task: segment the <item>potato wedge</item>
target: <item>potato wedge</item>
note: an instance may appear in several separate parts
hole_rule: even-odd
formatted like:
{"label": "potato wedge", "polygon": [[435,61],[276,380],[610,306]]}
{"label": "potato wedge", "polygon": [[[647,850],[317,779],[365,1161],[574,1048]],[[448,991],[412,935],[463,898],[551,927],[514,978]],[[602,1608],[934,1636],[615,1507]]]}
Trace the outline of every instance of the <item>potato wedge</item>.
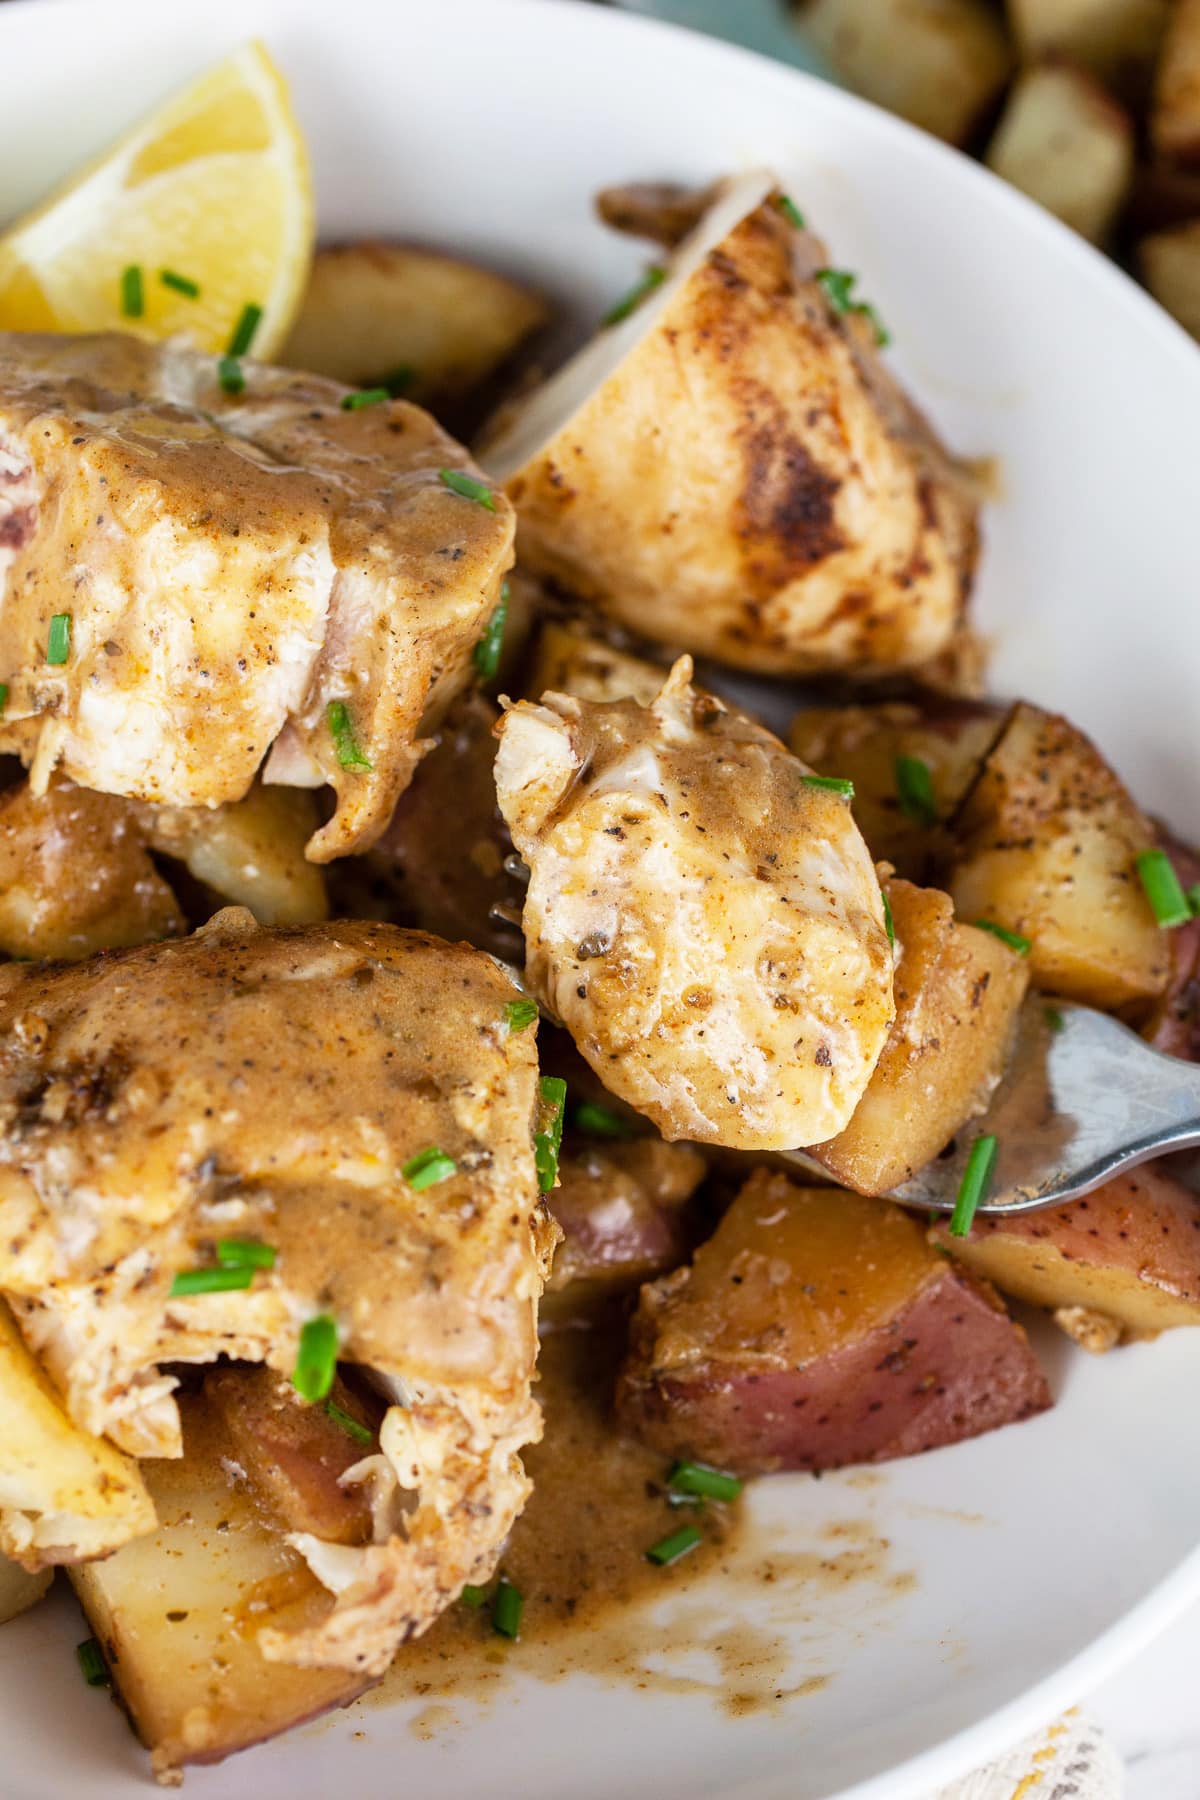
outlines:
{"label": "potato wedge", "polygon": [[961,145],[1001,91],[1011,71],[1012,53],[1002,26],[984,0],[813,0],[801,10],[806,33],[843,81],[856,92],[950,143]]}
{"label": "potato wedge", "polygon": [[1016,80],[984,158],[991,169],[1092,242],[1106,241],[1131,184],[1134,161],[1134,134],[1130,117],[1089,73],[1069,65],[1045,65],[1028,68]]}
{"label": "potato wedge", "polygon": [[161,1522],[157,1530],[105,1559],[72,1571],[71,1578],[108,1664],[115,1690],[163,1780],[184,1764],[213,1762],[355,1698],[371,1681],[346,1671],[265,1663],[256,1636],[264,1625],[297,1630],[328,1606],[328,1597],[297,1553],[268,1525],[248,1493],[228,1479],[220,1459],[229,1450],[199,1395],[184,1400],[185,1455],[178,1461],[153,1460],[143,1465]]}
{"label": "potato wedge", "polygon": [[103,1439],[93,1437],[71,1422],[58,1397],[27,1348],[9,1307],[0,1299],[0,1498],[0,1551],[30,1572],[54,1565],[105,1555],[155,1526],[154,1508],[137,1465]]}
{"label": "potato wedge", "polygon": [[1081,1309],[1116,1323],[1120,1334],[1142,1335],[1177,1326],[1200,1324],[1200,1200],[1158,1166],[1149,1164],[1116,1177],[1086,1197],[1061,1207],[1005,1217],[978,1217],[966,1238],[954,1238],[943,1224],[933,1227],[929,1236],[961,1263],[1012,1296],[1051,1309]]}
{"label": "potato wedge", "polygon": [[0,1624],[5,1623],[32,1607],[46,1594],[53,1580],[53,1568],[31,1572],[8,1558],[0,1558]]}
{"label": "potato wedge", "polygon": [[891,1204],[828,1188],[798,1188],[784,1176],[760,1170],[751,1178],[691,1265],[643,1289],[616,1398],[622,1427],[669,1455],[693,1456],[746,1474],[793,1468],[823,1469],[888,1459],[955,1442],[1039,1412],[1051,1404],[1046,1382],[1020,1327],[1011,1320],[991,1288],[967,1275],[926,1242],[923,1226]]}
{"label": "potato wedge", "polygon": [[[705,1175],[705,1160],[695,1148],[644,1136],[627,1142],[577,1143],[559,1163],[560,1182],[548,1203],[564,1234],[555,1254],[547,1294],[569,1292],[572,1303],[632,1286],[679,1265],[691,1243],[684,1208]],[[543,1300],[542,1316],[552,1316],[553,1310]]]}
{"label": "potato wedge", "polygon": [[305,858],[305,845],[320,824],[315,796],[305,789],[265,786],[257,781],[242,800],[215,809],[144,807],[141,812],[151,844],[160,853],[183,860],[192,876],[226,901],[247,907],[262,926],[322,923],[330,916],[323,869]]}
{"label": "potato wedge", "polygon": [[126,800],[56,780],[39,796],[26,781],[0,794],[0,952],[12,957],[78,960],[105,949],[128,947],[182,934],[187,927],[175,897],[149,857],[136,808]]}
{"label": "potato wedge", "polygon": [[1137,258],[1144,281],[1152,294],[1192,336],[1200,339],[1200,219],[1142,238],[1137,250]]}
{"label": "potato wedge", "polygon": [[1143,93],[1169,16],[1171,0],[1006,0],[1009,19],[1022,60],[1028,62],[1048,56],[1064,56],[1085,67],[1123,93]]}
{"label": "potato wedge", "polygon": [[387,382],[406,397],[422,403],[431,397],[459,396],[483,382],[549,316],[544,300],[533,291],[483,266],[419,246],[373,240],[318,249],[298,318],[278,360],[283,366],[308,370],[361,388]]}
{"label": "potato wedge", "polygon": [[960,843],[948,885],[960,918],[989,920],[1031,940],[1029,959],[1033,985],[1104,1009],[1144,1004],[1164,992],[1167,977],[1167,945],[1140,884],[1134,857],[1155,843],[1154,829],[1091,742],[1065,719],[1018,703],[951,824]]}
{"label": "potato wedge", "polygon": [[[1001,708],[971,703],[922,709],[908,703],[807,709],[796,717],[788,734],[792,751],[822,775],[852,779],[855,789],[851,810],[875,860],[890,862],[902,876],[915,882],[924,880],[947,851],[947,837],[939,827],[956,808],[975,778],[1004,718]],[[899,796],[896,767],[899,756],[920,760],[928,769],[936,816],[933,823],[906,813]]]}
{"label": "potato wedge", "polygon": [[1157,69],[1149,123],[1152,145],[1159,156],[1183,167],[1200,165],[1200,0],[1176,0],[1170,16]]}
{"label": "potato wedge", "polygon": [[544,624],[540,632],[533,661],[523,686],[526,698],[538,701],[546,691],[567,693],[584,700],[602,702],[630,698],[648,706],[661,690],[669,670],[619,649],[589,632],[584,622],[551,620]]}
{"label": "potato wedge", "polygon": [[947,895],[894,879],[886,884],[896,939],[895,993],[896,1017],[879,1062],[848,1126],[835,1139],[808,1151],[838,1181],[863,1194],[883,1195],[910,1177],[942,1149],[971,1115],[980,1109],[1003,1070],[1030,974],[1023,958],[993,935],[956,920]]}

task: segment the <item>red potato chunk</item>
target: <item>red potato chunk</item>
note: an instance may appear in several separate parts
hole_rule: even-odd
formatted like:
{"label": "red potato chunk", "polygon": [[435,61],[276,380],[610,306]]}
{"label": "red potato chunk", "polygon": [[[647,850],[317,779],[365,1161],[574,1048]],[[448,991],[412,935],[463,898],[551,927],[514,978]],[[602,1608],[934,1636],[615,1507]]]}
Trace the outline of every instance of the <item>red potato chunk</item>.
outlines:
{"label": "red potato chunk", "polygon": [[[1060,1325],[1089,1348],[1107,1347],[1124,1335],[1144,1335],[1175,1326],[1200,1324],[1200,1200],[1153,1163],[1118,1176],[1090,1194],[1065,1206],[1012,1216],[977,1218],[967,1238],[954,1239],[942,1225],[930,1232],[962,1265],[1015,1297],[1053,1309]],[[1107,1334],[1108,1344],[1093,1330],[1098,1319],[1112,1321],[1119,1329]]]}
{"label": "red potato chunk", "polygon": [[758,1170],[690,1265],[643,1289],[617,1394],[618,1419],[626,1430],[669,1455],[693,1456],[748,1474],[787,1469],[821,1469],[886,1460],[962,1440],[1042,1411],[1051,1404],[1049,1389],[1021,1328],[1010,1319],[991,1286],[968,1275],[926,1242],[924,1227],[891,1204],[830,1188],[800,1188],[781,1175]]}
{"label": "red potato chunk", "polygon": [[690,1146],[645,1137],[622,1143],[590,1144],[560,1159],[560,1183],[549,1198],[550,1209],[565,1233],[556,1253],[547,1292],[569,1291],[573,1301],[585,1293],[609,1292],[629,1287],[676,1266],[687,1253],[690,1242],[686,1205],[703,1178],[706,1164],[699,1152]]}

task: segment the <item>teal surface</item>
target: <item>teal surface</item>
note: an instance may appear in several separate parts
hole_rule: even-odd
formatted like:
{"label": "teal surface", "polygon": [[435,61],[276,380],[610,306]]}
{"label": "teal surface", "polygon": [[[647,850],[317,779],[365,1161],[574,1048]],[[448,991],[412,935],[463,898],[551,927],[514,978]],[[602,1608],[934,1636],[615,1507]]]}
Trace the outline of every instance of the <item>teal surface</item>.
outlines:
{"label": "teal surface", "polygon": [[811,49],[785,0],[617,0],[625,9],[670,21],[743,46],[808,71],[829,78],[829,69]]}

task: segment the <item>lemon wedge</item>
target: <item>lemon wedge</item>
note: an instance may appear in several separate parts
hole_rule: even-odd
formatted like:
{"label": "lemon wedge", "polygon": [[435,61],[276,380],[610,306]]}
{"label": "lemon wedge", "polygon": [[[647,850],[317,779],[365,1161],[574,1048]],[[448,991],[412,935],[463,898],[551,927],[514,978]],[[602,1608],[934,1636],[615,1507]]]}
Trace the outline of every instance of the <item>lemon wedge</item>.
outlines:
{"label": "lemon wedge", "polygon": [[283,344],[302,299],[311,263],[314,230],[311,185],[306,150],[282,77],[263,45],[251,42],[202,75],[0,237],[0,330],[76,332],[123,329],[154,340],[182,332],[201,350],[227,351],[249,306],[261,310],[249,352],[267,359]]}

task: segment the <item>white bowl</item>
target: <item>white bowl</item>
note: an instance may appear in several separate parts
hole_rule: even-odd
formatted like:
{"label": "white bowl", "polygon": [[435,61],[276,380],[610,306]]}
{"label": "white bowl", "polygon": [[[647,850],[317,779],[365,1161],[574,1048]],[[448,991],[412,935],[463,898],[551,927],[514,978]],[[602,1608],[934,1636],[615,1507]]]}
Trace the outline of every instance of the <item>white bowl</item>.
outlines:
{"label": "white bowl", "polygon": [[[597,8],[524,0],[170,0],[15,0],[0,12],[6,155],[0,168],[0,217],[17,211],[174,85],[251,33],[264,35],[289,76],[313,150],[323,231],[392,233],[475,250],[598,312],[635,274],[640,253],[593,223],[588,198],[600,184],[636,177],[709,178],[727,169],[770,163],[886,316],[901,371],[957,450],[1000,457],[1000,496],[990,508],[976,615],[995,639],[994,686],[1062,709],[1094,733],[1146,805],[1200,835],[1200,634],[1194,533],[1200,523],[1200,357],[1184,335],[1111,265],[975,165],[839,91],[722,45]],[[877,1576],[843,1586],[727,1587],[713,1602],[759,1625],[784,1615],[792,1649],[789,1687],[822,1675],[823,1686],[749,1718],[727,1718],[711,1688],[666,1699],[577,1676],[544,1688],[518,1676],[490,1712],[459,1705],[457,1729],[426,1743],[410,1732],[410,1710],[367,1705],[187,1779],[201,1800],[325,1800],[343,1784],[361,1800],[404,1792],[435,1800],[481,1791],[540,1800],[736,1795],[741,1800],[906,1800],[965,1770],[1093,1685],[1200,1592],[1200,1469],[1196,1457],[1200,1334],[1179,1332],[1099,1361],[1047,1341],[1058,1406],[1034,1422],[862,1476],[759,1482],[750,1501],[755,1533],[785,1551],[829,1544],[827,1529],[854,1520],[890,1541]],[[84,1790],[117,1800],[146,1793],[147,1766],[114,1711],[80,1684],[71,1651],[80,1627],[65,1603],[0,1631],[0,1710],[7,1800],[52,1800]]]}

